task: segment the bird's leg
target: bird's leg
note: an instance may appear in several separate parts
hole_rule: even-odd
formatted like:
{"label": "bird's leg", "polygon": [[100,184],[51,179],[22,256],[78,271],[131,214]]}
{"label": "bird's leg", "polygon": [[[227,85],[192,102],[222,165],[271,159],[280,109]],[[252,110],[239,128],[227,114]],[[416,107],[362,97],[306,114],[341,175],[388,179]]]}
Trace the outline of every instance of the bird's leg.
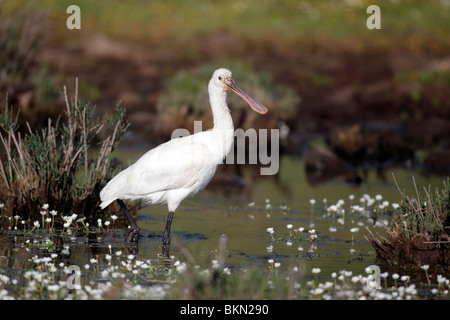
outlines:
{"label": "bird's leg", "polygon": [[126,240],[129,242],[138,242],[139,233],[139,229],[136,223],[132,217],[125,204],[122,200],[118,199],[116,200],[120,207],[123,212],[127,218],[129,223],[131,227],[131,229],[127,235]]}
{"label": "bird's leg", "polygon": [[166,226],[163,235],[163,245],[162,250],[163,248],[163,254],[166,258],[169,257],[170,241],[170,231],[174,213],[173,211],[169,211],[168,216],[166,222]]}

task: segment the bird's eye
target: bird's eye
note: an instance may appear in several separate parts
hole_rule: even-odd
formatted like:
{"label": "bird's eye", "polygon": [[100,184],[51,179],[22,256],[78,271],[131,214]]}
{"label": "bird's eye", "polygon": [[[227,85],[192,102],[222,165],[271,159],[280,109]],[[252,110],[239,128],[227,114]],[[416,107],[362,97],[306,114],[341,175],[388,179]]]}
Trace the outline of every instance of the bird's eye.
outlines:
{"label": "bird's eye", "polygon": [[218,78],[221,82],[222,78],[220,75]]}

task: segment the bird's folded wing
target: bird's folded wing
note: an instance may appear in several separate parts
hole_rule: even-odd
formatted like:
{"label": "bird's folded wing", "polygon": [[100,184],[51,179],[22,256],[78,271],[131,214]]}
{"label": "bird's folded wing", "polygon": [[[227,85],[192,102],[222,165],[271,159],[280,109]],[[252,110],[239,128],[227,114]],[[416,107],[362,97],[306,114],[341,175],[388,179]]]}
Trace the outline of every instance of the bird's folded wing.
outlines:
{"label": "bird's folded wing", "polygon": [[188,188],[196,181],[196,177],[203,171],[217,164],[211,163],[211,158],[208,150],[202,143],[194,143],[190,141],[183,141],[180,139],[176,144],[174,139],[156,148],[151,150],[141,157],[136,163],[129,167],[129,172],[126,180],[127,188],[126,193],[131,192],[135,194],[146,194],[182,188]]}

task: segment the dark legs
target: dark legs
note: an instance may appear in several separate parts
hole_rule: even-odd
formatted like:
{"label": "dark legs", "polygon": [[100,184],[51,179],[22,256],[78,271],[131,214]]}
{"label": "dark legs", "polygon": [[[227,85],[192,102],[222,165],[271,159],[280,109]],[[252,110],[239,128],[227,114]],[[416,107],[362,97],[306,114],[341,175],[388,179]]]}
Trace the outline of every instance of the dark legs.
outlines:
{"label": "dark legs", "polygon": [[119,199],[116,200],[120,207],[123,212],[127,218],[131,227],[131,229],[127,235],[126,238],[127,242],[138,242],[139,233],[139,229],[136,223],[132,217],[130,213],[126,207],[123,201]]}
{"label": "dark legs", "polygon": [[168,216],[166,222],[166,226],[163,235],[163,247],[162,245],[163,256],[167,258],[169,257],[170,243],[170,231],[174,213],[175,212],[169,211]]}
{"label": "dark legs", "polygon": [[[131,229],[125,238],[127,242],[137,243],[139,236],[139,229],[123,201],[119,199],[116,200],[127,219],[131,227]],[[169,258],[170,242],[170,231],[173,218],[174,212],[170,211],[167,218],[166,222],[166,226],[163,235],[163,244],[162,249],[164,258]]]}

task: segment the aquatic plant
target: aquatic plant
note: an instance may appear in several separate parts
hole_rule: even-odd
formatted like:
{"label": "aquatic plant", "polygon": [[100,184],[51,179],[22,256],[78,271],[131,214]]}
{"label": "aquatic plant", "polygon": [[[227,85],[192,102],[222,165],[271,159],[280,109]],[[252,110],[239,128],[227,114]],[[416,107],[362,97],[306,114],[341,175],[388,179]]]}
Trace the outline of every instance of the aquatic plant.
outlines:
{"label": "aquatic plant", "polygon": [[[115,173],[109,156],[122,140],[129,125],[125,118],[125,110],[117,105],[115,114],[94,118],[95,108],[79,99],[76,92],[74,100],[69,102],[65,86],[64,93],[66,105],[66,123],[62,123],[59,118],[54,122],[49,118],[46,128],[42,132],[34,131],[27,124],[27,131],[22,132],[18,122],[19,111],[15,116],[13,108],[8,106],[8,101],[5,109],[0,115],[0,145],[5,156],[0,158],[0,202],[5,204],[4,209],[24,219],[39,217],[40,211],[44,204],[62,212],[82,212],[88,217],[98,211],[100,201],[99,196],[99,190]],[[95,159],[91,156],[91,152],[97,152]],[[42,215],[42,223],[44,228],[44,215]]]}
{"label": "aquatic plant", "polygon": [[393,263],[397,263],[419,265],[446,265],[450,264],[450,251],[449,247],[450,239],[450,178],[443,182],[443,187],[441,190],[437,189],[433,192],[430,188],[424,188],[424,194],[421,195],[413,178],[416,195],[411,197],[403,193],[396,182],[402,198],[401,204],[399,204],[392,218],[390,226],[387,229],[388,235],[382,242],[371,233],[371,239],[368,240],[376,250],[379,259]]}

